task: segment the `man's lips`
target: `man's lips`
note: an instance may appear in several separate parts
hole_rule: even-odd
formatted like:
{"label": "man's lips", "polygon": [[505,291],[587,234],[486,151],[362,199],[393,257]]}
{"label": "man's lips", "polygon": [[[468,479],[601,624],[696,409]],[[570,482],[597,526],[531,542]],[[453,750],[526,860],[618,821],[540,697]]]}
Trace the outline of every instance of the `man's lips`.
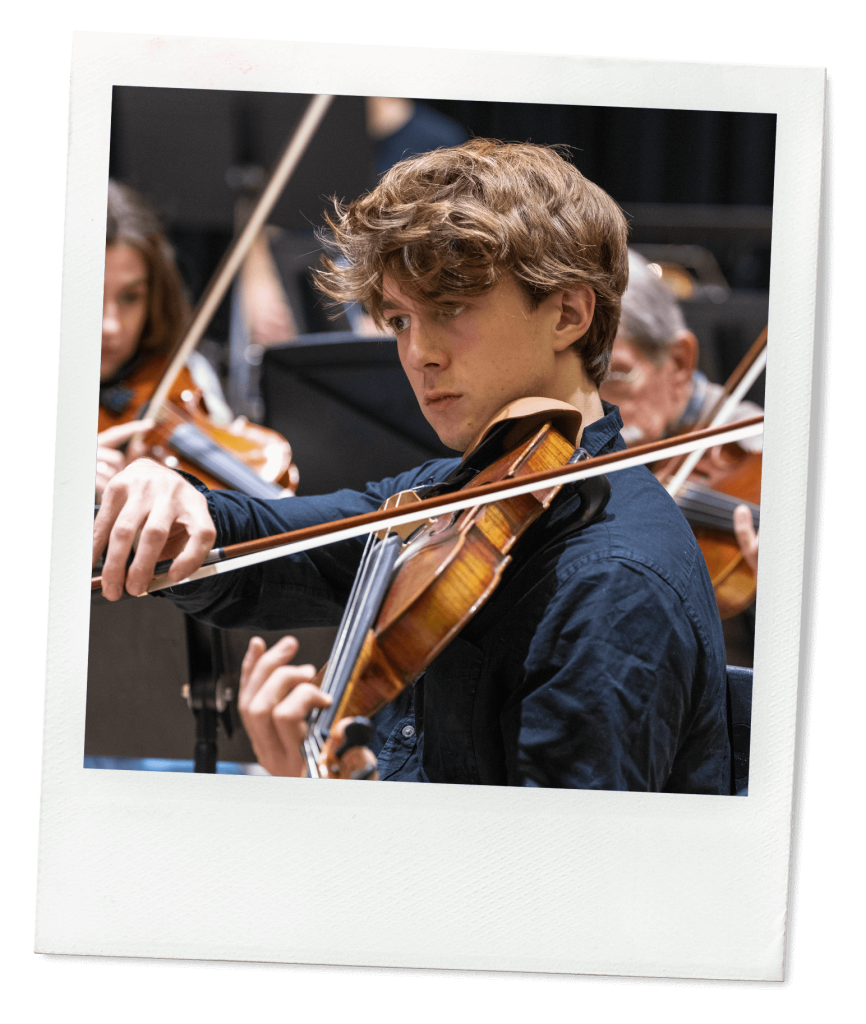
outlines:
{"label": "man's lips", "polygon": [[442,407],[451,401],[462,397],[459,393],[441,390],[425,392],[423,396],[423,404],[428,407]]}

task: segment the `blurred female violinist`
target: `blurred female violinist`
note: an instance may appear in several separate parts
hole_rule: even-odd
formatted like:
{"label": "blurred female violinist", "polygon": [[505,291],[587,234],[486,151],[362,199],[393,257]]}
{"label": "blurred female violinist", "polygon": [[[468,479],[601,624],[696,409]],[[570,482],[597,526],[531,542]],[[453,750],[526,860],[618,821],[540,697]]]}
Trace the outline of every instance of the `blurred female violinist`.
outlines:
{"label": "blurred female violinist", "polygon": [[[170,245],[165,237],[157,214],[147,201],[133,189],[117,182],[109,181],[100,375],[100,399],[95,498],[98,503],[108,481],[131,461],[147,452],[142,442],[132,442],[123,450],[133,436],[152,427],[152,422],[132,419],[142,400],[141,383],[144,377],[154,377],[186,328],[192,315]],[[227,425],[233,417],[225,402],[216,373],[201,353],[193,353],[186,365],[193,383],[203,393],[207,414],[216,425]]]}

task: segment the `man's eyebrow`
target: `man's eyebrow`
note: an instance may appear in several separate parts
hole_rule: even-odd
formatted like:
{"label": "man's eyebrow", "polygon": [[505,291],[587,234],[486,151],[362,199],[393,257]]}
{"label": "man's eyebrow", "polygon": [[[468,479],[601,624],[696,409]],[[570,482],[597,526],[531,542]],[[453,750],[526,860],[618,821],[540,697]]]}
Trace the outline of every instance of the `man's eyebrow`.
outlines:
{"label": "man's eyebrow", "polygon": [[123,285],[121,289],[122,290],[138,286],[138,285],[147,283],[147,277],[148,276],[144,275],[134,280],[129,282],[128,282]]}
{"label": "man's eyebrow", "polygon": [[[405,304],[391,299],[384,301],[380,307],[383,313],[388,309],[406,309]],[[464,306],[468,304],[465,298],[462,303],[456,300],[449,302],[445,299],[445,305],[454,306]]]}

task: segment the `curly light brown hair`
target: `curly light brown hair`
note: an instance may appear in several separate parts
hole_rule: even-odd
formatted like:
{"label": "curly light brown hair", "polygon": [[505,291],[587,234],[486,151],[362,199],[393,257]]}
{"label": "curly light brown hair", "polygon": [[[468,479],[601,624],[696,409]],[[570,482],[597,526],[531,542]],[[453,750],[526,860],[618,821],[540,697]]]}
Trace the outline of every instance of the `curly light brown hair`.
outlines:
{"label": "curly light brown hair", "polygon": [[384,273],[392,275],[407,292],[430,307],[446,312],[459,306],[463,299],[485,293],[510,273],[522,288],[532,309],[550,295],[583,284],[592,288],[597,298],[590,330],[575,345],[587,374],[598,387],[606,374],[620,313],[620,299],[628,281],[627,224],[620,208],[603,190],[585,178],[555,147],[474,138],[463,145],[434,151],[401,161],[388,171],[374,190],[347,205],[334,199],[335,216],[326,218],[334,238],[327,240],[331,249],[316,277],[317,286],[335,301],[363,303],[380,328],[386,327],[382,313]]}
{"label": "curly light brown hair", "polygon": [[163,355],[171,351],[191,319],[191,310],[185,294],[184,285],[175,263],[173,250],[166,238],[157,212],[143,196],[131,187],[110,179],[108,189],[106,246],[125,245],[135,249],[141,257],[147,270],[147,316],[138,347],[139,352]]}

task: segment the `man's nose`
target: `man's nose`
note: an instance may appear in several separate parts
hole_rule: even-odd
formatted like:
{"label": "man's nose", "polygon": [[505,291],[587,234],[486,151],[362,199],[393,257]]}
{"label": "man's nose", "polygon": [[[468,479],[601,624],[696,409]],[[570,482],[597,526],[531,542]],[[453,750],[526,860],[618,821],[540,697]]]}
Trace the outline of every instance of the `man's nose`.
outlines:
{"label": "man's nose", "polygon": [[413,320],[408,332],[409,336],[407,350],[407,363],[413,370],[422,371],[429,368],[443,368],[448,362],[447,352],[436,332],[422,323],[417,323]]}

